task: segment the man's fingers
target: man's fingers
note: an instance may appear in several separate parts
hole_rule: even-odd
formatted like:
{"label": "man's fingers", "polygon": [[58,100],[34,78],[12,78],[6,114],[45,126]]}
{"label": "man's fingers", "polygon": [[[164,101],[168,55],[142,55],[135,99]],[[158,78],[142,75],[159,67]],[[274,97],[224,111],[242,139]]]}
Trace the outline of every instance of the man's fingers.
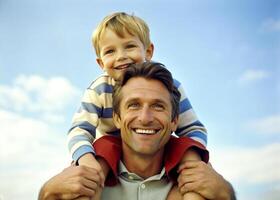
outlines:
{"label": "man's fingers", "polygon": [[179,166],[177,171],[179,174],[181,170],[186,169],[194,168],[198,166],[200,162],[204,162],[202,161],[187,161],[185,162],[180,165]]}
{"label": "man's fingers", "polygon": [[79,197],[79,194],[62,194],[62,196],[61,194],[59,198],[63,200],[70,200],[75,199]]}
{"label": "man's fingers", "polygon": [[100,174],[96,169],[88,167],[82,166],[76,166],[80,168],[79,169],[77,172],[78,177],[85,177],[85,178],[98,184],[99,186],[101,182],[101,178],[102,179]]}
{"label": "man's fingers", "polygon": [[101,187],[104,188],[105,182],[105,176],[103,172],[103,171],[102,169],[100,173],[99,171],[100,181]]}
{"label": "man's fingers", "polygon": [[99,186],[98,182],[93,181],[88,179],[84,179],[82,183],[86,188],[93,190],[97,190]]}
{"label": "man's fingers", "polygon": [[91,197],[81,196],[78,197],[74,199],[71,200],[91,200]]}
{"label": "man's fingers", "polygon": [[180,175],[177,180],[178,182],[178,187],[182,187],[184,184],[194,182],[195,180],[195,176],[190,175],[184,176],[186,175]]}
{"label": "man's fingers", "polygon": [[89,187],[85,185],[85,181],[87,180],[85,180],[81,183],[80,181],[78,184],[78,182],[74,185],[72,185],[72,193],[75,194],[79,194],[80,196],[84,196],[93,197],[96,192],[97,187],[93,187],[92,184],[93,186],[92,182]]}
{"label": "man's fingers", "polygon": [[98,183],[98,185],[101,185],[99,186],[104,187],[105,180],[105,176],[102,169],[101,168],[97,170],[98,169],[90,168],[89,169],[90,171],[89,172],[91,176],[88,177],[92,179],[90,180],[92,180]]}
{"label": "man's fingers", "polygon": [[195,185],[197,184],[193,183],[187,183],[185,184],[181,187],[179,189],[180,193],[183,195],[188,192],[194,191],[194,189],[196,186]]}

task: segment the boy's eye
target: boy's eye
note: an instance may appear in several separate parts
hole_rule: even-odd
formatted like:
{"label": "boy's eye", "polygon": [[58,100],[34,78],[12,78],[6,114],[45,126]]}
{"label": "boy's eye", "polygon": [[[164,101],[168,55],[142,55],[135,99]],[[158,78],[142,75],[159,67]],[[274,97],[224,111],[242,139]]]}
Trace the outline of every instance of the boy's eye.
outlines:
{"label": "boy's eye", "polygon": [[115,51],[112,49],[108,49],[110,50],[106,50],[104,53],[105,55],[113,53]]}

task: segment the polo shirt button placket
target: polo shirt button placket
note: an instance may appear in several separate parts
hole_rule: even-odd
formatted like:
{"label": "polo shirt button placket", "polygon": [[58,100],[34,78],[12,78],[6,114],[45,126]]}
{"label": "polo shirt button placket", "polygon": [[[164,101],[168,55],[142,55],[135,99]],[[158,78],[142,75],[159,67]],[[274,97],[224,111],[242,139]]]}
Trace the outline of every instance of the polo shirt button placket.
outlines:
{"label": "polo shirt button placket", "polygon": [[145,187],[145,184],[141,184],[141,188],[144,189],[145,189],[146,185]]}

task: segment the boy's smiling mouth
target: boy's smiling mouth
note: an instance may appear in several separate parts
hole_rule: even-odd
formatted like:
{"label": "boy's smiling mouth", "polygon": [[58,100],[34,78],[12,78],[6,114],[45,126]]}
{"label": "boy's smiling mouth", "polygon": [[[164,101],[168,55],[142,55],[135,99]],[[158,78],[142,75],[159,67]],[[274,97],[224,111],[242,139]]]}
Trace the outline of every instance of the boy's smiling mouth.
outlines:
{"label": "boy's smiling mouth", "polygon": [[133,63],[128,63],[126,64],[119,65],[113,68],[117,70],[122,70],[128,68],[130,64],[131,64]]}

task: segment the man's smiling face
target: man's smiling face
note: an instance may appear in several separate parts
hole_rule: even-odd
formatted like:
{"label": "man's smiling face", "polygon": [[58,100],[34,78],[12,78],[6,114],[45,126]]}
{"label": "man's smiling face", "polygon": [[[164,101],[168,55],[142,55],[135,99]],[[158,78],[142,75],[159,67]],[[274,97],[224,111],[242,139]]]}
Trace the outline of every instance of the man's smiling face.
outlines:
{"label": "man's smiling face", "polygon": [[120,116],[114,114],[114,119],[117,127],[120,128],[123,146],[123,151],[130,152],[130,155],[153,156],[164,151],[164,146],[169,140],[171,132],[176,130],[177,119],[172,121],[171,112],[172,114],[172,109],[169,92],[161,82],[157,80],[146,79],[141,77],[136,77],[128,80],[128,82],[121,88]]}

